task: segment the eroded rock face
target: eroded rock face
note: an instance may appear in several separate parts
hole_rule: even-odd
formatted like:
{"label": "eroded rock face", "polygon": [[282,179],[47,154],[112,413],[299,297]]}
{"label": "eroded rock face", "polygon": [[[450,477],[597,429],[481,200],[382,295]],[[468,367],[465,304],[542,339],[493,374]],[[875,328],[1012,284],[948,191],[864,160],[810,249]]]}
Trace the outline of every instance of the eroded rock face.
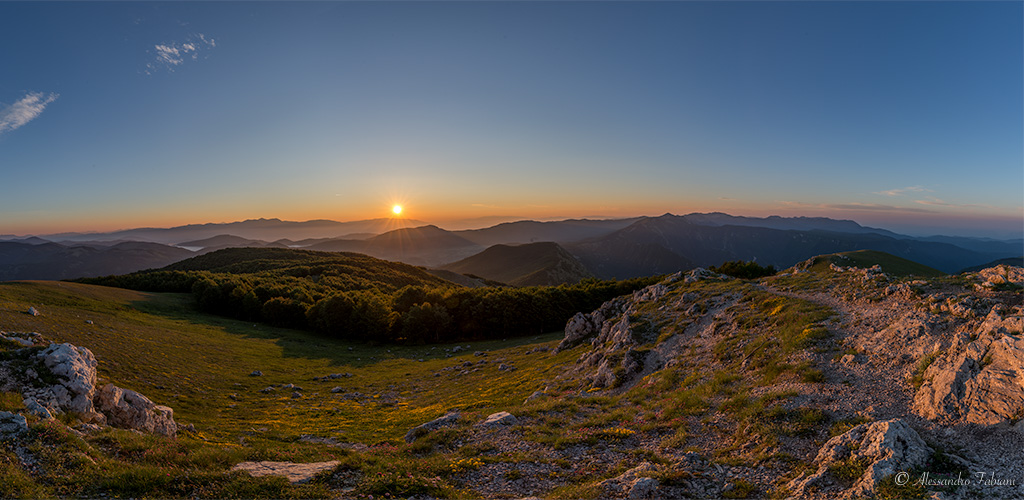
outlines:
{"label": "eroded rock face", "polygon": [[915,395],[914,411],[923,417],[946,423],[972,423],[985,425],[1012,424],[1024,414],[1024,338],[1010,332],[1020,332],[1024,325],[1024,318],[1017,309],[993,308],[973,336],[960,338],[942,355],[935,360],[924,373],[925,382]]}
{"label": "eroded rock face", "polygon": [[110,425],[114,426],[151,432],[171,437],[175,437],[177,427],[173,419],[173,410],[166,406],[157,405],[147,398],[137,392],[117,387],[112,384],[106,384],[96,397],[96,404],[99,410],[105,414]]}
{"label": "eroded rock face", "polygon": [[89,414],[93,411],[93,397],[95,393],[97,360],[89,349],[68,344],[53,344],[37,355],[48,369],[60,380],[60,384],[48,388],[52,398],[39,398],[57,406],[61,410]]}
{"label": "eroded rock face", "polygon": [[829,467],[842,462],[863,464],[865,468],[863,473],[851,487],[842,492],[841,498],[872,497],[878,482],[896,473],[924,465],[933,452],[917,433],[900,419],[890,420],[858,425],[844,434],[832,438],[821,448],[813,463],[818,467],[813,474],[804,473],[789,483],[788,488],[795,498],[803,496],[820,483],[829,475]]}

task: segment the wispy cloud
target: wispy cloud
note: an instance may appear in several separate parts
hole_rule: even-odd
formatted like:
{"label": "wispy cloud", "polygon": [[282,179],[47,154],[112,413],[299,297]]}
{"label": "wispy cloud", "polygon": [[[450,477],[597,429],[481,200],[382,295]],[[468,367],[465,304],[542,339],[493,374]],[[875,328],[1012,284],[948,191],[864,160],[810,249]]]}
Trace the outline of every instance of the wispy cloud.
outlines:
{"label": "wispy cloud", "polygon": [[926,200],[915,200],[915,203],[924,205],[937,206],[956,208],[994,208],[990,205],[970,204],[961,204],[951,203],[935,198],[931,198]]}
{"label": "wispy cloud", "polygon": [[171,42],[155,45],[151,53],[155,58],[146,65],[146,74],[151,74],[163,70],[173,72],[175,68],[190,60],[198,60],[200,52],[216,47],[215,40],[199,33],[190,35],[184,42]]}
{"label": "wispy cloud", "polygon": [[919,185],[902,188],[889,190],[885,191],[875,192],[874,194],[889,196],[900,196],[905,194],[910,193],[933,192],[932,191]]}
{"label": "wispy cloud", "polygon": [[904,207],[880,204],[851,203],[841,204],[814,204],[791,201],[783,201],[780,203],[790,208],[811,209],[821,209],[851,211],[868,211],[891,212],[914,213],[934,213],[933,210],[911,207]]}
{"label": "wispy cloud", "polygon": [[17,129],[31,121],[40,115],[48,105],[58,98],[60,94],[52,93],[47,94],[38,92],[29,92],[25,97],[1,110],[0,111],[0,134]]}

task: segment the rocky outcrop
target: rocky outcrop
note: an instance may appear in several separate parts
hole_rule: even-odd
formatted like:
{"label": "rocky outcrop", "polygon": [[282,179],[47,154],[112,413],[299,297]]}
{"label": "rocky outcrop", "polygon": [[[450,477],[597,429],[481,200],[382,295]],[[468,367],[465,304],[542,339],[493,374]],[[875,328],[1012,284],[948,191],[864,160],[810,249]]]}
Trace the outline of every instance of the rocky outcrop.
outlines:
{"label": "rocky outcrop", "polygon": [[404,438],[407,443],[411,443],[431,431],[443,427],[456,424],[460,418],[460,413],[456,411],[420,425],[408,431]]}
{"label": "rocky outcrop", "polygon": [[853,485],[834,496],[844,498],[872,497],[879,481],[899,472],[922,466],[927,462],[933,452],[917,433],[902,420],[895,419],[867,424],[860,424],[844,434],[832,438],[821,448],[814,461],[817,470],[810,474],[804,473],[789,483],[788,488],[794,497],[801,497],[830,479],[835,480],[829,469],[841,466],[850,471],[863,467],[863,473],[853,481]]}
{"label": "rocky outcrop", "polygon": [[173,419],[173,410],[166,406],[156,405],[146,397],[134,391],[120,388],[110,384],[106,384],[97,396],[96,403],[101,412],[107,416],[107,420],[110,425],[160,434],[170,437],[176,436],[176,425]]}
{"label": "rocky outcrop", "polygon": [[915,395],[914,410],[918,415],[945,423],[970,423],[986,425],[1012,424],[1024,417],[1024,339],[1020,336],[1024,323],[1020,308],[994,307],[973,335],[959,337],[949,349],[929,366],[923,375],[925,381]]}
{"label": "rocky outcrop", "polygon": [[62,413],[72,413],[86,423],[114,426],[151,432],[173,437],[176,432],[172,408],[157,405],[141,394],[109,384],[100,391],[97,390],[97,360],[89,349],[65,343],[51,345],[43,349],[25,349],[14,351],[19,363],[0,363],[0,390],[22,392],[26,413],[46,420]]}
{"label": "rocky outcrop", "polygon": [[303,463],[263,461],[261,462],[243,462],[232,467],[231,471],[244,471],[255,477],[272,475],[285,477],[290,483],[297,484],[308,482],[314,475],[320,472],[333,469],[339,465],[339,461]]}
{"label": "rocky outcrop", "polygon": [[616,497],[624,497],[630,499],[639,499],[654,498],[660,482],[656,479],[649,476],[658,470],[655,465],[649,462],[645,462],[640,465],[631,469],[616,477],[598,483],[606,493]]}
{"label": "rocky outcrop", "polygon": [[984,269],[978,272],[977,277],[981,282],[979,288],[994,288],[1003,285],[1011,284],[1013,285],[1024,286],[1024,268],[1014,266],[1002,265]]}

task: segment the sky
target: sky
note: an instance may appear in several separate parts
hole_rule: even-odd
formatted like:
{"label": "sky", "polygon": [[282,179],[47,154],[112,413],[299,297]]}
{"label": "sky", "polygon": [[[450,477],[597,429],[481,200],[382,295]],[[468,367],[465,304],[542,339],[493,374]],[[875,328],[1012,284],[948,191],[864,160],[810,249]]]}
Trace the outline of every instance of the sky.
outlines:
{"label": "sky", "polygon": [[1024,229],[1024,2],[910,2],[169,2],[0,3],[0,224],[0,234],[41,234],[234,221],[255,218],[358,220],[388,216],[398,202],[408,218],[453,226],[515,218],[619,217],[717,211],[746,216],[825,216],[916,235],[934,233],[1019,238]]}

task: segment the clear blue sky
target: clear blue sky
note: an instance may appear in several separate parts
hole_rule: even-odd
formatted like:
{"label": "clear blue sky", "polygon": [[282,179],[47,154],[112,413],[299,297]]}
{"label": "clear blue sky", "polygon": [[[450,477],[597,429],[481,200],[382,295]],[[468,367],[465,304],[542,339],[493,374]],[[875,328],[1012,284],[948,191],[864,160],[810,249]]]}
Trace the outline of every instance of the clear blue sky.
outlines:
{"label": "clear blue sky", "polygon": [[1024,20],[1021,2],[805,2],[333,3],[34,3],[0,2],[0,235],[219,222],[261,217],[349,220],[386,216],[392,202],[405,203],[408,217],[434,222],[492,216],[547,217],[660,215],[665,212],[722,211],[738,215],[830,216],[911,233],[1002,234],[1024,232]]}

